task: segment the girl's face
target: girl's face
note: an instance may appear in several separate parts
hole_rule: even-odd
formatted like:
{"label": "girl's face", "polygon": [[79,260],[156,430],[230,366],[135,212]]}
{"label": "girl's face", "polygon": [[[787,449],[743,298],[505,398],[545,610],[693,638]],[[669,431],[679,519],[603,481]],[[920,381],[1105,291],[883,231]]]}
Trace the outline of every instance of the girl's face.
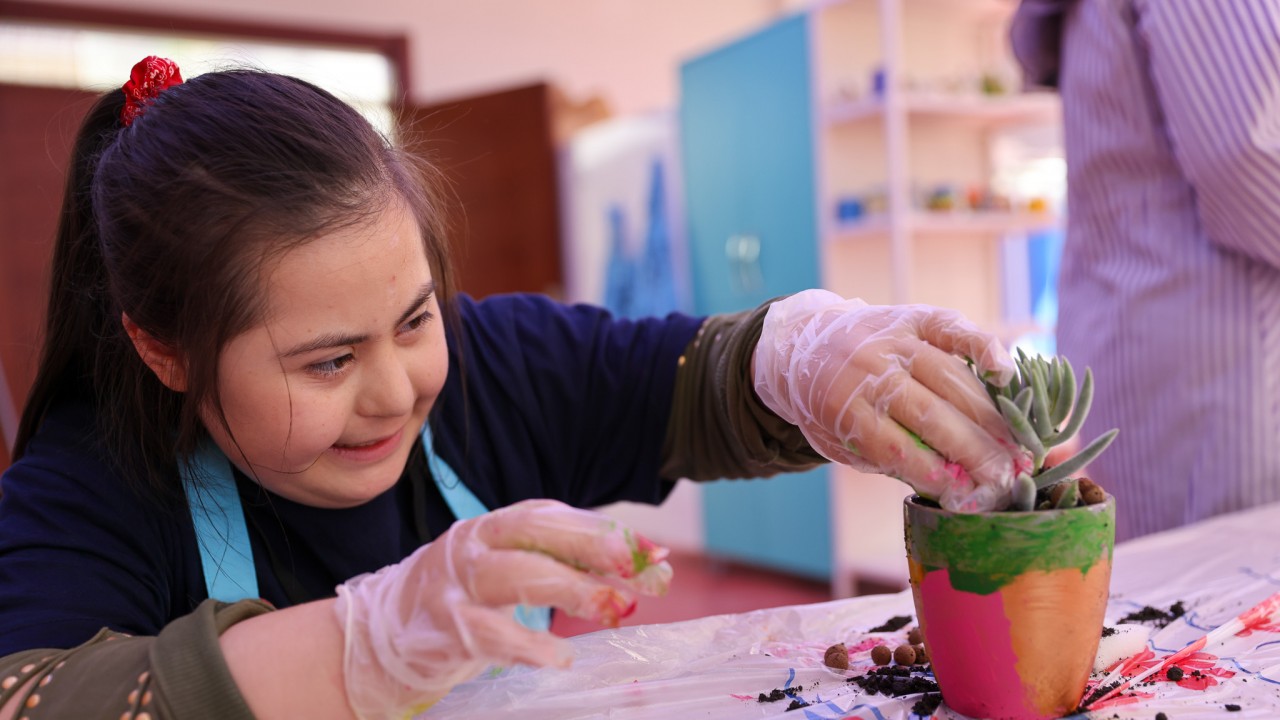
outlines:
{"label": "girl's face", "polygon": [[205,425],[224,454],[242,471],[279,496],[314,507],[337,508],[360,505],[392,487],[400,477],[411,448],[445,380],[448,368],[445,336],[428,263],[413,215],[399,203],[393,203],[370,224],[335,231],[286,252],[265,276],[266,321],[233,339],[223,350],[218,367],[220,398],[234,442],[209,408],[203,413]]}

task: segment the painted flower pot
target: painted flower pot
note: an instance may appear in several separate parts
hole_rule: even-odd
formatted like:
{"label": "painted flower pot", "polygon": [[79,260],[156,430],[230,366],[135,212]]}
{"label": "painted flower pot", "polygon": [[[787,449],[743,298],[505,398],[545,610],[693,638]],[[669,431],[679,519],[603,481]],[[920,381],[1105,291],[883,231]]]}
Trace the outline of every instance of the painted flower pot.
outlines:
{"label": "painted flower pot", "polygon": [[995,720],[1039,720],[1071,714],[1081,700],[1099,644],[1108,596],[1114,536],[1114,497],[1101,503],[1061,510],[967,514],[949,512],[911,497],[904,502],[905,538],[914,600],[928,655],[947,706],[967,716]]}

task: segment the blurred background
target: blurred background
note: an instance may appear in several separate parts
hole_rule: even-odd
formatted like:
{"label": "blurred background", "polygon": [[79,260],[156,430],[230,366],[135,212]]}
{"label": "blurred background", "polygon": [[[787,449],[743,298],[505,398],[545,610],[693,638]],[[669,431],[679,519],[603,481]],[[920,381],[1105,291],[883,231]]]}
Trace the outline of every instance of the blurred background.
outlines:
{"label": "blurred background", "polygon": [[[122,84],[134,62],[149,53],[173,58],[187,77],[222,66],[246,64],[305,77],[355,104],[380,127],[444,167],[460,200],[454,225],[464,291],[476,296],[523,290],[605,305],[620,315],[727,312],[751,307],[778,295],[818,286],[875,303],[923,302],[957,308],[1010,344],[1052,353],[1057,264],[1066,209],[1058,97],[1023,90],[1006,39],[1015,0],[367,0],[357,3],[330,0],[94,0],[0,2],[0,440],[0,469],[8,465],[17,419],[35,370],[53,234],[71,137],[95,94]],[[648,603],[630,622],[662,621],[906,587],[900,506],[907,489],[895,481],[842,468],[828,468],[772,482],[682,483],[661,509],[620,504],[607,509],[677,551],[676,595],[666,604]]]}

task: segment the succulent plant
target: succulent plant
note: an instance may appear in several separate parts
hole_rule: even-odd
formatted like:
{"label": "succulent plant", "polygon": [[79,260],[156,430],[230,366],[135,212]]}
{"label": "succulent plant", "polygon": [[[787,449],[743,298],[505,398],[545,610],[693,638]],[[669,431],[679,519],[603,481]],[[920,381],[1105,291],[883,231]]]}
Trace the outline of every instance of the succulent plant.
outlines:
{"label": "succulent plant", "polygon": [[[1067,358],[1059,356],[1047,359],[1039,355],[1028,356],[1019,348],[1015,362],[1018,372],[1008,384],[1002,388],[984,380],[985,385],[1018,442],[1033,454],[1033,467],[1031,473],[1020,474],[1016,480],[1010,510],[1030,510],[1040,507],[1073,507],[1081,498],[1082,494],[1100,492],[1095,486],[1082,488],[1077,480],[1071,477],[1103,452],[1119,433],[1117,429],[1110,430],[1095,439],[1073,456],[1051,467],[1043,466],[1050,449],[1068,441],[1078,433],[1090,409],[1093,396],[1093,377],[1088,367],[1078,388],[1074,371]],[[1037,504],[1037,495],[1043,498],[1053,498]]]}

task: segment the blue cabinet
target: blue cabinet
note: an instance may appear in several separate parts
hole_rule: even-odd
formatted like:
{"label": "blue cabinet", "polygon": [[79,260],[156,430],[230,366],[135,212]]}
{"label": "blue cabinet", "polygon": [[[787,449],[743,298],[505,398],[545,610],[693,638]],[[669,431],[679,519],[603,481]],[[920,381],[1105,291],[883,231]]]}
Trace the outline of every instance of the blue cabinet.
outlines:
{"label": "blue cabinet", "polygon": [[[687,62],[681,68],[680,126],[694,311],[708,314],[750,309],[771,298],[821,285],[816,214],[815,130],[810,67],[810,16],[797,15]],[[823,469],[771,479],[710,483],[703,486],[706,546],[711,554],[825,579],[832,575],[828,469]]]}

